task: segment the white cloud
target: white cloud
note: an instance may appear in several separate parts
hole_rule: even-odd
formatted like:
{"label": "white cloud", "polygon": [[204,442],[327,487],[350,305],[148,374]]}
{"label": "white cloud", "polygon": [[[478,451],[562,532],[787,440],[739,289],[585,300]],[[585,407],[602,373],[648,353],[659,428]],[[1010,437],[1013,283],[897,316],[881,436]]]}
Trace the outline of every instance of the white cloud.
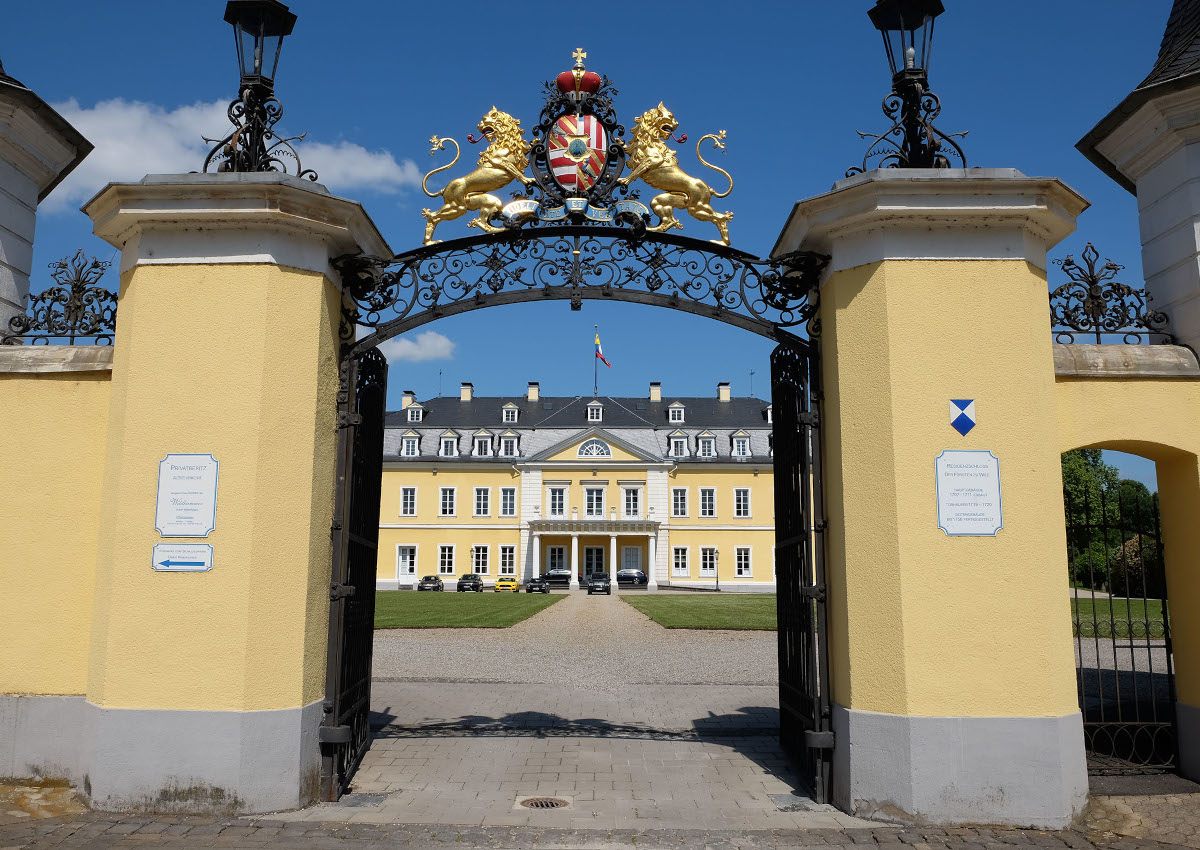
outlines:
{"label": "white cloud", "polygon": [[[95,145],[95,149],[51,194],[41,207],[48,212],[59,212],[76,208],[109,182],[135,182],[148,174],[186,173],[199,170],[211,146],[202,137],[221,137],[232,128],[226,115],[227,103],[220,101],[182,106],[169,110],[150,103],[117,99],[102,101],[91,107],[83,107],[74,98],[53,107]],[[320,182],[339,194],[365,190],[386,194],[419,184],[420,174],[412,160],[398,160],[387,150],[371,151],[347,141],[330,144],[305,140],[297,143],[303,165],[317,170]]]}
{"label": "white cloud", "polygon": [[379,348],[389,362],[398,361],[416,362],[452,358],[456,344],[445,336],[435,331],[427,331],[412,335],[404,335],[390,339],[381,344]]}

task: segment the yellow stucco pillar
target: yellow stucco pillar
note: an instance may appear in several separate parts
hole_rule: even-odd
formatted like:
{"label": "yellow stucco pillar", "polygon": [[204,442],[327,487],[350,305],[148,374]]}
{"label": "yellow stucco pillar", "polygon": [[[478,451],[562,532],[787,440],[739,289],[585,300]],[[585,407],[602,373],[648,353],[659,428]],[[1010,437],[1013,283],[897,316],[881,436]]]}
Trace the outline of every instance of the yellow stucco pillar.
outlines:
{"label": "yellow stucco pillar", "polygon": [[[86,697],[92,744],[84,765],[87,791],[98,806],[265,811],[312,802],[320,776],[316,729],[321,722],[326,654],[341,293],[329,260],[343,253],[388,254],[387,246],[359,204],[333,197],[321,186],[280,174],[150,176],[138,184],[110,185],[85,207],[99,236],[121,250],[121,272]],[[170,510],[190,484],[161,484],[160,468],[169,454],[216,462],[215,515],[204,517],[208,496],[200,495],[196,529]],[[172,571],[163,567],[204,564],[206,551],[212,567],[203,571]]]}
{"label": "yellow stucco pillar", "polygon": [[[777,249],[810,249],[833,255],[821,292],[823,407],[831,673],[835,736],[834,801],[843,810],[923,821],[1062,826],[1083,806],[1087,790],[1081,720],[1075,694],[1051,342],[1047,309],[1046,250],[1070,233],[1087,202],[1056,179],[1028,178],[1016,171],[985,169],[934,171],[891,169],[839,181],[832,192],[798,204]],[[990,452],[998,461],[1003,526],[988,536],[953,536],[939,526],[935,461],[943,451]],[[974,400],[977,425],[965,437],[951,426],[950,400]]]}

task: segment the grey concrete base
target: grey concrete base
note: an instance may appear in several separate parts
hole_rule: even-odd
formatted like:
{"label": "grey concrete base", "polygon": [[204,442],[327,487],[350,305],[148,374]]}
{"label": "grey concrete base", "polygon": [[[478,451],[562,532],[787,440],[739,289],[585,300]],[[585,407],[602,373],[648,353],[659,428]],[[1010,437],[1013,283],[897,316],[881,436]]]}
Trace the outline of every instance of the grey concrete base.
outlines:
{"label": "grey concrete base", "polygon": [[1200,708],[1180,702],[1175,702],[1180,772],[1186,778],[1200,782]]}
{"label": "grey concrete base", "polygon": [[0,775],[19,777],[38,776],[69,779],[101,810],[121,811],[253,813],[291,809],[315,802],[319,785],[320,759],[317,733],[322,715],[320,700],[302,708],[267,711],[189,711],[116,709],[97,707],[81,697],[25,696],[0,695]]}
{"label": "grey concrete base", "polygon": [[928,824],[988,824],[1044,828],[1065,828],[1081,813],[1086,803],[1088,789],[1081,714],[1077,713],[1061,717],[1014,717],[1000,718],[904,716],[852,710],[833,705],[833,725],[836,743],[833,768],[833,803],[852,815]]}

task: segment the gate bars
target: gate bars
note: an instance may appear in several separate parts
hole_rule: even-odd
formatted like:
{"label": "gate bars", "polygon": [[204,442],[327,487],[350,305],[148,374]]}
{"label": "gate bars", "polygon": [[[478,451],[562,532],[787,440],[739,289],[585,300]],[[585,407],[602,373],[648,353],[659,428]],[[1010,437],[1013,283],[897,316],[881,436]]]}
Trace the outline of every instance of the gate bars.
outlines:
{"label": "gate bars", "polygon": [[333,523],[331,529],[333,550],[326,687],[322,726],[318,732],[322,758],[320,795],[323,801],[336,801],[348,788],[349,782],[370,744],[370,702],[376,577],[387,373],[387,361],[377,349],[370,349],[356,357],[344,357],[340,366],[338,402],[338,460]]}
{"label": "gate bars", "polygon": [[1152,773],[1173,770],[1177,765],[1177,736],[1174,713],[1175,687],[1160,523],[1157,502],[1146,494],[1115,488],[1091,493],[1073,508],[1067,497],[1067,529],[1078,696],[1083,719],[1089,773],[1094,775]]}
{"label": "gate bars", "polygon": [[817,802],[829,802],[833,743],[827,650],[825,554],[819,407],[821,398],[820,363],[815,342],[794,338],[779,345],[771,355],[776,542],[776,569],[779,675],[780,735],[782,747],[799,765],[802,777]]}

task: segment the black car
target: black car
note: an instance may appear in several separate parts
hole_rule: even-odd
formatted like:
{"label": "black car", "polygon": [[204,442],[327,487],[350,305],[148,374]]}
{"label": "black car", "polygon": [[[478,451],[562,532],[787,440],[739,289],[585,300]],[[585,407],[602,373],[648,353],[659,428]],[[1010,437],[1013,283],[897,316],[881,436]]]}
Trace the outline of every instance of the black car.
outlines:
{"label": "black car", "polygon": [[595,593],[604,593],[608,595],[612,595],[612,586],[610,576],[606,573],[592,573],[587,582],[587,591],[589,596]]}
{"label": "black car", "polygon": [[478,574],[468,573],[459,577],[457,584],[457,592],[463,592],[470,591],[483,592],[484,587],[482,578]]}
{"label": "black car", "polygon": [[548,594],[550,591],[550,583],[546,575],[541,575],[529,579],[526,585],[526,592],[529,593],[539,592]]}
{"label": "black car", "polygon": [[417,591],[444,591],[443,581],[437,575],[423,576],[417,585]]}
{"label": "black car", "polygon": [[647,585],[648,581],[648,576],[643,570],[630,568],[617,571],[617,580],[618,586],[623,585],[638,586]]}
{"label": "black car", "polygon": [[572,576],[571,570],[567,569],[552,569],[543,574],[542,578],[546,579],[551,586],[570,587]]}

